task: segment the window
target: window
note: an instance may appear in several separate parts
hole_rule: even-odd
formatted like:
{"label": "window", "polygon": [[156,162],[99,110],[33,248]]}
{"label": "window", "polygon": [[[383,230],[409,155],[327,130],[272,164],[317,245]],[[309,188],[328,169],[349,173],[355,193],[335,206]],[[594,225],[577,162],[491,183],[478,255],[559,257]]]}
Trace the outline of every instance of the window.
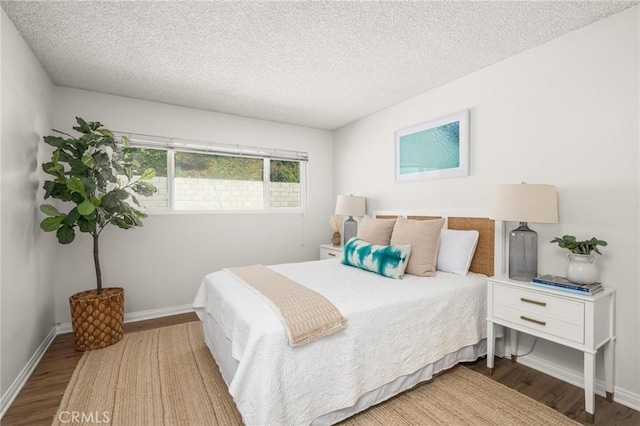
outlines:
{"label": "window", "polygon": [[301,207],[301,199],[300,162],[281,160],[270,160],[269,206],[273,208],[292,207]]}
{"label": "window", "polygon": [[178,210],[263,210],[264,206],[263,160],[259,159],[186,152],[177,151],[175,155],[174,208]]}
{"label": "window", "polygon": [[158,192],[150,197],[141,197],[137,200],[148,210],[205,211],[262,211],[266,210],[283,211],[289,210],[298,211],[304,208],[306,193],[305,188],[306,154],[286,151],[272,151],[243,147],[187,145],[173,146],[167,143],[157,143],[131,136],[132,153],[139,165],[133,173],[138,175],[148,167],[156,169],[156,176],[151,182],[158,188]]}
{"label": "window", "polygon": [[[139,164],[132,171],[135,176],[141,175],[147,167],[152,167],[156,171],[156,175],[150,182],[157,188],[157,192],[153,195],[149,197],[139,197],[138,200],[142,206],[148,209],[166,208],[169,206],[168,197],[167,155],[167,150],[148,148],[135,148],[130,150],[131,155]],[[121,179],[126,179],[126,176],[120,176]]]}

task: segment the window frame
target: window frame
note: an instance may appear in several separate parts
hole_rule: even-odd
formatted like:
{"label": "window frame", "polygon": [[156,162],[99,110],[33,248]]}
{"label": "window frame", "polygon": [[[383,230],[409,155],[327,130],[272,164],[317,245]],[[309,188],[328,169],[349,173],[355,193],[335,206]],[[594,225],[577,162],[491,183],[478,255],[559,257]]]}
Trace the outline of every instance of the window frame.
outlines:
{"label": "window frame", "polygon": [[[129,139],[129,147],[161,150],[166,152],[167,170],[167,207],[143,207],[143,211],[148,214],[246,214],[269,213],[305,213],[308,209],[308,188],[307,184],[308,162],[308,156],[307,152],[268,149],[236,145],[195,143],[188,141],[118,132],[114,133],[119,144],[123,135]],[[175,155],[177,151],[220,156],[260,158],[263,162],[263,209],[175,209]],[[271,187],[270,162],[273,160],[289,161],[299,163],[300,205],[295,207],[271,207]]]}

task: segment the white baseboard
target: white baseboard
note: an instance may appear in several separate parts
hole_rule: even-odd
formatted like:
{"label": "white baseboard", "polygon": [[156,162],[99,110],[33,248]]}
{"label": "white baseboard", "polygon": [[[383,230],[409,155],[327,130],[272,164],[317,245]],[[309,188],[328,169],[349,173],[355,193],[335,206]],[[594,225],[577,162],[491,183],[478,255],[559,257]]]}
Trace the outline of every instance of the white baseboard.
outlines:
{"label": "white baseboard", "polygon": [[0,419],[2,419],[32,374],[56,336],[56,327],[54,326],[39,346],[36,351],[22,370],[18,376],[7,390],[0,400]]}
{"label": "white baseboard", "polygon": [[[191,312],[193,311],[191,303],[190,304],[182,305],[148,310],[139,312],[125,313],[124,318],[124,323],[134,322],[158,318],[185,313]],[[72,324],[68,322],[66,323],[60,323],[56,325],[57,334],[63,334],[72,332]]]}
{"label": "white baseboard", "polygon": [[[584,389],[584,375],[564,367],[561,367],[533,354],[525,356],[517,358],[517,362],[521,364],[539,371],[580,388]],[[614,401],[640,412],[640,395],[628,391],[614,385]],[[594,385],[596,394],[605,397],[606,392],[605,383],[601,380],[596,380]],[[508,344],[505,349],[505,356],[511,353]]]}
{"label": "white baseboard", "polygon": [[[47,350],[57,335],[72,332],[71,322],[55,325],[15,380],[0,400],[0,419],[2,419],[14,401],[41,360]],[[145,320],[185,313],[193,311],[191,304],[168,307],[149,310],[125,314],[125,323]]]}

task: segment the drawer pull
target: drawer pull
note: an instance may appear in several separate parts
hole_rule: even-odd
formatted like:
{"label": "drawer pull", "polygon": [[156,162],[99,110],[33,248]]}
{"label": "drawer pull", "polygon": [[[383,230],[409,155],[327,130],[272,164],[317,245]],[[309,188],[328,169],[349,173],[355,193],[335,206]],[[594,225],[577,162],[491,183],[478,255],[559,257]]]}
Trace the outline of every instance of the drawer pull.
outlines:
{"label": "drawer pull", "polygon": [[525,298],[520,298],[521,301],[524,302],[533,304],[541,306],[546,306],[546,303],[545,302],[541,302]]}
{"label": "drawer pull", "polygon": [[326,253],[328,254],[328,256],[336,257],[336,254],[331,252]]}
{"label": "drawer pull", "polygon": [[520,319],[538,324],[542,326],[546,326],[546,322],[541,321],[529,318],[524,316],[520,316]]}

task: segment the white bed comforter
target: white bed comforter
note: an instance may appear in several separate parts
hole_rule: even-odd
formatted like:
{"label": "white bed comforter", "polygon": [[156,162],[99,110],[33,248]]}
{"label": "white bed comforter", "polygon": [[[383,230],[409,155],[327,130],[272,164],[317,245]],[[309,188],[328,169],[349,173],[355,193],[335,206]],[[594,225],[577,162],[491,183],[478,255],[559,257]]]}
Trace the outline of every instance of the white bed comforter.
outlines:
{"label": "white bed comforter", "polygon": [[237,371],[228,387],[246,425],[308,425],[318,416],[353,405],[362,394],[377,388],[403,375],[409,374],[463,347],[476,344],[486,336],[486,276],[471,274],[465,277],[439,272],[435,278],[425,278],[407,275],[400,281],[341,264],[338,260],[319,261],[269,266],[274,270],[314,290],[329,299],[349,321],[345,330],[303,346],[291,347],[279,318],[264,301],[226,270],[206,275],[192,305],[202,320],[207,312],[218,322],[232,343],[232,356],[239,362]]}

